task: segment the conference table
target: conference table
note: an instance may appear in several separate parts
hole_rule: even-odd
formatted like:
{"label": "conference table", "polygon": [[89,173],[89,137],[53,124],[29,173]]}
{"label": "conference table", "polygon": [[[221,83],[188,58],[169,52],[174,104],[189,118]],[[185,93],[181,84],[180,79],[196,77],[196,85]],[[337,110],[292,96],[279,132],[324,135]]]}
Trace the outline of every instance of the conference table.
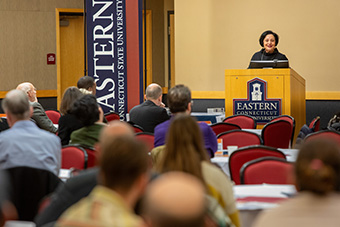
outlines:
{"label": "conference table", "polygon": [[233,189],[236,200],[237,209],[239,210],[240,214],[241,223],[243,227],[251,227],[254,221],[259,213],[266,209],[270,209],[278,206],[280,202],[286,201],[289,197],[296,195],[296,189],[294,185],[284,185],[264,184],[259,185],[234,185]]}
{"label": "conference table", "polygon": [[225,114],[223,113],[215,113],[197,112],[191,112],[191,116],[192,116],[196,117],[197,121],[201,122],[205,122],[209,124],[214,124],[220,122],[222,122],[225,117]]}
{"label": "conference table", "polygon": [[[211,158],[211,162],[218,165],[224,172],[225,173],[229,176],[230,176],[229,168],[228,165],[229,161],[229,157],[213,157],[215,158]],[[291,162],[295,162],[299,151],[298,149],[285,149],[279,148],[278,150],[282,152],[286,155],[287,161]]]}

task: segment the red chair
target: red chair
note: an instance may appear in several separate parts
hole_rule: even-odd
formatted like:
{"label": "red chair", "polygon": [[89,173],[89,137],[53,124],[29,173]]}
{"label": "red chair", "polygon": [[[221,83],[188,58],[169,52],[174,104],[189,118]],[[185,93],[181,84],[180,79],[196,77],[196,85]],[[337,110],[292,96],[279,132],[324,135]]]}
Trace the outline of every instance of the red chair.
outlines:
{"label": "red chair", "polygon": [[285,120],[278,120],[276,121],[270,122],[265,125],[262,130],[261,135],[263,142],[264,146],[269,146],[277,148],[289,148],[291,144],[292,134],[292,124]]}
{"label": "red chair", "polygon": [[295,126],[295,120],[292,116],[286,115],[281,115],[277,117],[272,119],[270,122],[273,122],[279,120],[285,120],[289,122],[290,124],[291,122],[292,127],[291,142],[290,146],[291,145],[292,147],[294,138]]}
{"label": "red chair", "polygon": [[217,123],[210,125],[211,129],[215,132],[216,136],[220,134],[221,133],[237,129],[241,129],[240,126],[234,124],[221,122],[222,123]]}
{"label": "red chair", "polygon": [[141,132],[136,134],[136,138],[145,142],[148,148],[148,151],[151,152],[151,151],[154,147],[154,134],[152,133],[145,132]]}
{"label": "red chair", "polygon": [[118,113],[113,112],[109,112],[109,113],[104,114],[104,116],[108,122],[115,120],[120,120],[120,117]]}
{"label": "red chair", "polygon": [[320,118],[318,115],[317,117],[313,119],[309,125],[309,128],[313,130],[313,132],[315,132],[319,131],[320,125]]}
{"label": "red chair", "polygon": [[97,162],[98,162],[97,158],[97,154],[96,150],[92,147],[87,146],[83,145],[78,145],[80,146],[85,150],[88,156],[87,167],[87,168],[91,168],[97,166]]}
{"label": "red chair", "polygon": [[241,130],[231,130],[233,131],[224,132],[218,135],[217,136],[218,139],[222,139],[222,141],[223,149],[227,149],[227,146],[232,146],[234,145],[239,147],[243,147],[253,145],[260,145],[262,144],[262,140],[260,136],[255,133]]}
{"label": "red chair", "polygon": [[230,175],[231,179],[236,183],[234,184],[240,184],[240,171],[243,165],[244,164],[249,161],[262,157],[266,157],[268,156],[281,158],[285,160],[286,158],[285,154],[278,150],[274,148],[261,145],[257,145],[253,146],[250,146],[241,148],[235,151],[230,155],[228,164],[229,166]]}
{"label": "red chair", "polygon": [[231,115],[233,116],[226,117],[222,122],[235,124],[239,126],[243,129],[256,129],[257,124],[255,119],[252,117],[248,115]]}
{"label": "red chair", "polygon": [[66,145],[62,147],[61,155],[62,157],[61,164],[61,168],[65,169],[69,169],[73,168],[78,169],[86,169],[87,167],[88,156],[86,150],[83,148],[77,145]]}
{"label": "red chair", "polygon": [[340,145],[340,133],[336,131],[324,130],[325,131],[320,131],[312,133],[307,135],[304,140],[305,142],[317,139],[329,139],[334,141]]}
{"label": "red chair", "polygon": [[144,129],[140,126],[136,124],[134,124],[133,126],[132,124],[133,130],[134,128],[135,133],[139,133],[144,132]]}
{"label": "red chair", "polygon": [[292,177],[293,165],[285,160],[281,158],[271,157],[263,157],[248,162],[243,165],[240,171],[240,177],[241,184],[261,184],[265,183],[272,184],[292,184]]}
{"label": "red chair", "polygon": [[45,112],[48,117],[53,123],[54,124],[58,124],[59,120],[59,119],[61,116],[60,112],[53,110],[46,110]]}

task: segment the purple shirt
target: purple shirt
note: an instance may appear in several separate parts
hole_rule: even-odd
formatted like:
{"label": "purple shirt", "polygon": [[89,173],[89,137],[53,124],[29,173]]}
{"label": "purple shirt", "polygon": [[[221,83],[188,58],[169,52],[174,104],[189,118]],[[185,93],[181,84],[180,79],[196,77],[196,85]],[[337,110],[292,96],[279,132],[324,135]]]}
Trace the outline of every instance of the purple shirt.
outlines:
{"label": "purple shirt", "polygon": [[[217,151],[217,138],[210,126],[203,122],[200,123],[198,123],[202,133],[203,133],[203,136],[205,147],[210,157],[214,157],[211,155]],[[154,132],[154,147],[161,146],[165,144],[166,135],[169,128],[170,127],[171,119],[170,119],[156,126]]]}

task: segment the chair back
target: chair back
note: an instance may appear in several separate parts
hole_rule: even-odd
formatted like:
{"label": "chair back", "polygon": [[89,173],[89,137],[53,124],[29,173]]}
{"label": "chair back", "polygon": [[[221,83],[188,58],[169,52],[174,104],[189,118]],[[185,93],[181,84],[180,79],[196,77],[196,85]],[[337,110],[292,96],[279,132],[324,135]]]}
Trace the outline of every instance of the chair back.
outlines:
{"label": "chair back", "polygon": [[61,181],[56,175],[51,172],[46,170],[33,168],[29,167],[17,167],[13,168],[6,169],[7,173],[8,172],[12,189],[11,192],[11,200],[18,212],[19,220],[29,221],[33,221],[38,212],[39,206],[42,199],[47,195],[53,192]]}
{"label": "chair back", "polygon": [[120,120],[120,117],[118,113],[113,112],[109,112],[109,113],[104,114],[104,116],[108,122],[115,120]]}
{"label": "chair back", "polygon": [[234,184],[240,184],[240,170],[245,163],[252,160],[262,157],[270,156],[271,157],[276,157],[281,158],[285,160],[286,156],[280,151],[275,148],[270,147],[261,145],[257,145],[253,146],[250,146],[241,148],[235,151],[230,155],[228,164],[229,166],[230,175],[231,179],[236,183]]}
{"label": "chair back", "polygon": [[292,177],[293,165],[285,160],[281,158],[271,157],[263,157],[248,162],[243,165],[240,171],[240,177],[241,184],[261,184],[265,183],[270,184],[292,184]]}
{"label": "chair back", "polygon": [[61,164],[61,168],[65,169],[69,169],[74,168],[82,170],[87,168],[88,157],[87,153],[85,149],[77,145],[66,145],[62,147],[61,155],[62,159]]}
{"label": "chair back", "polygon": [[222,122],[235,124],[241,127],[241,129],[256,129],[257,124],[255,119],[252,117],[248,115],[243,115],[239,114],[241,115],[234,115],[227,117]]}
{"label": "chair back", "polygon": [[87,168],[91,168],[97,166],[98,162],[97,152],[96,151],[94,147],[92,147],[84,145],[78,145],[80,146],[86,151],[88,159],[87,162]]}
{"label": "chair back", "polygon": [[153,133],[145,132],[140,132],[136,134],[136,137],[137,139],[142,141],[146,144],[148,148],[148,152],[152,152],[151,151],[154,147],[154,135]]}
{"label": "chair back", "polygon": [[311,122],[310,121],[309,128],[313,130],[313,132],[315,132],[319,131],[320,125],[320,117],[319,116],[315,117]]}
{"label": "chair back", "polygon": [[241,129],[240,126],[234,124],[221,122],[219,123],[217,123],[210,125],[211,129],[213,130],[216,135],[216,136],[224,132],[225,132],[237,129]]}
{"label": "chair back", "polygon": [[61,116],[60,112],[53,110],[46,110],[45,112],[48,117],[53,123],[54,124],[58,124],[59,120],[59,119]]}
{"label": "chair back", "polygon": [[340,133],[336,131],[328,130],[322,130],[324,131],[320,131],[312,133],[307,135],[304,140],[305,142],[310,141],[316,139],[330,139],[334,141],[335,142],[340,145]]}
{"label": "chair back", "polygon": [[294,138],[295,126],[295,120],[292,116],[288,115],[281,115],[277,117],[272,119],[270,122],[272,122],[280,120],[285,120],[289,122],[289,124],[290,122],[292,126],[291,141],[290,139],[291,143],[290,145],[291,145],[292,147]]}
{"label": "chair back", "polygon": [[292,124],[285,120],[278,120],[276,121],[270,122],[265,125],[262,130],[261,135],[263,142],[264,146],[269,146],[277,148],[289,148],[291,144],[292,134]]}
{"label": "chair back", "polygon": [[144,129],[140,126],[136,124],[133,124],[132,126],[134,131],[136,132],[134,133],[139,133],[144,132]]}
{"label": "chair back", "polygon": [[234,146],[243,147],[253,145],[260,145],[262,144],[262,140],[260,136],[255,133],[241,130],[231,130],[233,131],[224,132],[218,135],[217,136],[218,139],[222,139],[222,141],[223,149],[227,149],[227,146]]}

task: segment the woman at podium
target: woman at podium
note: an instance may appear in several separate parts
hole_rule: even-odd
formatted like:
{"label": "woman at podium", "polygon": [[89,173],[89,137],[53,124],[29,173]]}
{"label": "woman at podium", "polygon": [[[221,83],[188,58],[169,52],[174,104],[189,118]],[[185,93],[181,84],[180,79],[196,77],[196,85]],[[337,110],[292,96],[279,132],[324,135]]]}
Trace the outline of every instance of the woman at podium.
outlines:
{"label": "woman at podium", "polygon": [[[264,32],[260,35],[259,41],[260,44],[263,48],[252,56],[251,61],[262,61],[281,60],[288,60],[286,56],[284,54],[280,53],[276,47],[279,41],[279,36],[274,32],[270,30],[268,30]],[[250,64],[248,68],[253,68]]]}

